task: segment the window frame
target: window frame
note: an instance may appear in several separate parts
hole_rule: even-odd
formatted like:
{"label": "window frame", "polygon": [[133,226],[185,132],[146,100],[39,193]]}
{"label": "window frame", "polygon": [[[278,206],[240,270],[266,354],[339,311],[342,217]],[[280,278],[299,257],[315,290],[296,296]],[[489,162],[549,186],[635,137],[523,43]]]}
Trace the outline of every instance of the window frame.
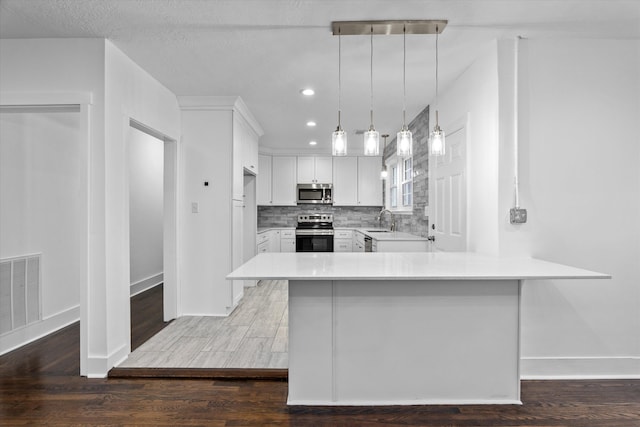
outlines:
{"label": "window frame", "polygon": [[[399,157],[394,154],[385,161],[385,167],[388,172],[387,178],[385,181],[385,208],[395,213],[412,213],[413,211],[413,158],[411,157]],[[403,191],[406,185],[411,186],[410,201],[406,206],[404,203],[404,196]],[[410,161],[411,170],[409,172],[409,178],[405,180],[407,161]]]}

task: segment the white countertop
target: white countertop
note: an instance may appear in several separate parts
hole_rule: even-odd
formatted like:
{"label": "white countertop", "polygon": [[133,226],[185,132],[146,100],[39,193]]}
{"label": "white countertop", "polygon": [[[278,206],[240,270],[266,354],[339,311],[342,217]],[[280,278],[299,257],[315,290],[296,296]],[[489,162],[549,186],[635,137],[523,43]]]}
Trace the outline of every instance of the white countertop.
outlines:
{"label": "white countertop", "polygon": [[226,279],[310,280],[436,280],[547,279],[610,278],[610,275],[530,258],[504,258],[485,256],[474,253],[416,252],[418,253],[261,253],[250,260],[228,275]]}
{"label": "white countertop", "polygon": [[261,227],[257,229],[257,234],[258,234],[272,230],[288,230],[295,229],[295,227]]}
{"label": "white countertop", "polygon": [[418,236],[409,233],[394,231],[381,231],[385,229],[369,228],[361,228],[356,230],[379,241],[425,241],[429,240],[425,237]]}

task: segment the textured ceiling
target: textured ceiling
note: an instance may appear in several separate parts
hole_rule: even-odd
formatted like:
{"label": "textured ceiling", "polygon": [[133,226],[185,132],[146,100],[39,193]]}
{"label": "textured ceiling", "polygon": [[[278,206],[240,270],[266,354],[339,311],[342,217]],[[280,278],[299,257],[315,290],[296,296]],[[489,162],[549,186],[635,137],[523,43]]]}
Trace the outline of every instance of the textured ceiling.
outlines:
{"label": "textured ceiling", "polygon": [[[0,0],[0,38],[52,37],[106,37],[177,95],[240,95],[266,131],[260,143],[264,150],[330,152],[330,134],[336,126],[338,41],[331,33],[331,22],[336,20],[447,19],[449,24],[440,38],[440,88],[445,88],[496,38],[522,36],[530,38],[569,37],[640,38],[640,1],[632,0],[330,0]],[[353,133],[369,126],[369,37],[345,35],[342,39],[342,125],[349,133],[350,146],[360,149],[361,138]],[[402,124],[402,36],[376,36],[374,40],[374,112],[377,131],[394,135]],[[407,36],[407,119],[411,118],[432,101],[434,90],[434,56],[435,36]],[[304,99],[298,92],[304,87],[314,87],[316,96]],[[304,125],[310,119],[319,123],[313,130]],[[315,148],[309,147],[309,140],[319,141]]]}

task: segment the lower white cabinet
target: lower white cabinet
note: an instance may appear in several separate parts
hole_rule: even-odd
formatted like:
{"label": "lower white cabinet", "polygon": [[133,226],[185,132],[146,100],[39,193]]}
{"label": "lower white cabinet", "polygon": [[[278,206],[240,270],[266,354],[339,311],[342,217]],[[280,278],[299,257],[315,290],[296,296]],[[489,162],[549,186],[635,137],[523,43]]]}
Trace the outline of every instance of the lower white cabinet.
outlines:
{"label": "lower white cabinet", "polygon": [[335,230],[334,239],[334,252],[352,252],[353,248],[353,230]]}
{"label": "lower white cabinet", "polygon": [[263,253],[270,252],[269,241],[267,240],[257,245],[257,253]]}
{"label": "lower white cabinet", "polygon": [[353,244],[353,252],[363,252],[365,251],[364,242],[364,234],[358,231],[354,231]]}
{"label": "lower white cabinet", "polygon": [[280,229],[280,252],[296,252],[295,229]]}
{"label": "lower white cabinet", "polygon": [[295,252],[295,229],[291,228],[292,229],[272,229],[258,233],[256,241],[257,245],[257,253],[274,252]]}
{"label": "lower white cabinet", "polygon": [[270,230],[269,241],[269,252],[280,252],[280,237],[281,231],[278,229],[273,229],[275,230]]}

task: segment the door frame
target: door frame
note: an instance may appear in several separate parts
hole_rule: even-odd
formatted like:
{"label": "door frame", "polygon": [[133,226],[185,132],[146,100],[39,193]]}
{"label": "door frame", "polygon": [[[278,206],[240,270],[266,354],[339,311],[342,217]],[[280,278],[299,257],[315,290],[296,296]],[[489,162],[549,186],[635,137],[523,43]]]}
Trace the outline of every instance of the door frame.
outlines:
{"label": "door frame", "polygon": [[[163,290],[163,316],[165,322],[175,319],[179,316],[179,306],[178,255],[178,177],[179,152],[177,141],[131,117],[127,117],[127,130],[131,127],[156,138],[164,143],[163,192]],[[127,189],[128,187],[128,176],[127,178]]]}

